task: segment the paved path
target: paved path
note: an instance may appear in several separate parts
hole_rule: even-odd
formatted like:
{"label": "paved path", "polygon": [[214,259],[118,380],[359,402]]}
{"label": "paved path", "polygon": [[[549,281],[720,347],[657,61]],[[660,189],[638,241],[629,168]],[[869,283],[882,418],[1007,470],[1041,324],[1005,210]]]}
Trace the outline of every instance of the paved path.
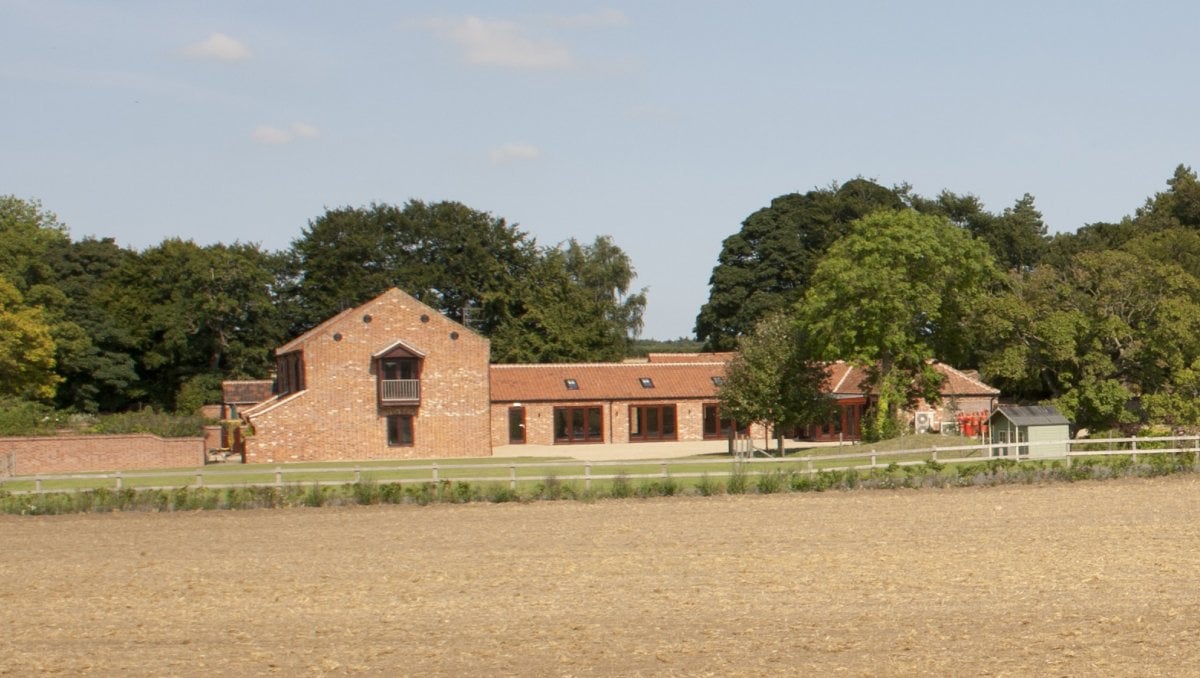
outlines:
{"label": "paved path", "polygon": [[[725,454],[730,450],[727,440],[710,441],[659,442],[649,443],[601,444],[549,445],[510,445],[493,448],[493,457],[538,457],[571,458],[588,461],[667,459],[692,456]],[[836,447],[838,443],[805,443],[805,447]],[[763,440],[755,441],[758,448],[762,448]],[[789,442],[789,449],[795,448],[796,443]]]}

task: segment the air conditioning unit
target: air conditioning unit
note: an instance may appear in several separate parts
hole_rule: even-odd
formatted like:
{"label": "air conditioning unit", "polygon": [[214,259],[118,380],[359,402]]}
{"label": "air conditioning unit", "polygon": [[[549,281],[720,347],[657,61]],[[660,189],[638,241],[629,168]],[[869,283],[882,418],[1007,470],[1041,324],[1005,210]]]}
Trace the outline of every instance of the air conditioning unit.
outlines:
{"label": "air conditioning unit", "polygon": [[928,432],[932,428],[934,419],[934,412],[916,412],[914,419],[914,428],[916,433]]}

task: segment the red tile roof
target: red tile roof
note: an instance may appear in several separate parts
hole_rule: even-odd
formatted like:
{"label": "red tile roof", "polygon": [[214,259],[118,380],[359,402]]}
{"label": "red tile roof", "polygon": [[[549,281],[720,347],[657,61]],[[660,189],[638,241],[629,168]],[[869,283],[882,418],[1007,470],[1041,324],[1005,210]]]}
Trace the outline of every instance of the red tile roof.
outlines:
{"label": "red tile roof", "polygon": [[[724,360],[706,362],[685,360],[674,362],[511,365],[491,365],[491,402],[522,402],[630,400],[649,399],[716,399],[718,390],[714,377],[723,378],[727,366]],[[834,395],[844,397],[868,394],[865,369],[840,361],[830,364],[825,390]],[[941,390],[943,396],[998,395],[1000,391],[947,365],[935,362],[934,367],[945,376]],[[639,381],[644,377],[651,378],[654,388],[644,388]],[[579,385],[577,390],[568,389],[564,382],[571,378]],[[734,354],[668,354],[673,355],[713,355],[730,356]]]}
{"label": "red tile roof", "polygon": [[[942,363],[934,361],[931,365],[944,376],[940,390],[943,397],[979,395],[996,396],[1000,394],[999,390],[984,383],[976,377]],[[869,392],[866,384],[867,374],[864,368],[838,361],[830,365],[830,376],[826,388],[835,395],[864,395]]]}
{"label": "red tile roof", "polygon": [[[511,365],[491,365],[491,398],[493,402],[633,400],[648,399],[714,399],[718,388],[712,377],[724,377],[725,362],[689,362],[684,364],[672,363],[610,363]],[[574,379],[578,385],[578,390],[569,390],[565,384],[566,379]],[[650,378],[653,388],[642,387],[641,378]]]}
{"label": "red tile roof", "polygon": [[704,363],[717,362],[728,363],[737,354],[733,352],[711,352],[707,353],[648,353],[646,362],[659,364],[662,363]]}

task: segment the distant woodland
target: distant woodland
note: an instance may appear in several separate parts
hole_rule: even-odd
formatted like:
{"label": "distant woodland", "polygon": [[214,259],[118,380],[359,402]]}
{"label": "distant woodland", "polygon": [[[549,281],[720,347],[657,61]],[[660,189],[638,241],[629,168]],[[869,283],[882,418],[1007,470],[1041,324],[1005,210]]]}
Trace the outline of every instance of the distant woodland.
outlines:
{"label": "distant woodland", "polygon": [[495,362],[609,361],[656,351],[731,350],[756,342],[787,348],[762,365],[804,378],[802,366],[837,358],[872,366],[881,399],[895,404],[930,391],[929,359],[978,370],[1010,400],[1054,403],[1077,424],[1096,427],[1200,424],[1200,185],[1191,168],[1180,165],[1159,192],[1127,216],[1049,236],[1033,196],[1025,194],[998,212],[987,210],[975,196],[944,191],[933,198],[859,178],[802,193],[780,195],[749,215],[724,241],[692,337],[663,341],[638,339],[647,299],[628,256],[610,237],[546,247],[500,217],[454,202],[331,208],[311,220],[288,249],[275,252],[247,243],[204,245],[172,237],[142,251],[120,246],[111,238],[75,240],[51,210],[32,199],[0,196],[0,408],[90,413],[146,409],[189,413],[218,398],[222,379],[270,377],[275,347],[333,314],[395,285],[490,338]]}

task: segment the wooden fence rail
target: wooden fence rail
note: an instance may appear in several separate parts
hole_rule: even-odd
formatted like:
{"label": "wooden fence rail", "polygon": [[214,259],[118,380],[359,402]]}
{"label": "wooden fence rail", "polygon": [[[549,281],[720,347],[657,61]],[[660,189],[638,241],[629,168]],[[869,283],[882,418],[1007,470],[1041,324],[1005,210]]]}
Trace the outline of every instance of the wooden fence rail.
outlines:
{"label": "wooden fence rail", "polygon": [[[365,480],[406,484],[453,482],[506,483],[514,490],[519,482],[543,482],[550,478],[562,481],[583,481],[588,490],[595,481],[714,477],[723,478],[739,473],[753,477],[779,470],[814,475],[821,471],[868,471],[881,468],[921,465],[931,462],[943,464],[973,463],[993,459],[1008,459],[1018,462],[1031,460],[1031,455],[1002,454],[1011,450],[1035,448],[1042,445],[1069,446],[1064,456],[1057,458],[1070,467],[1076,458],[1128,455],[1136,461],[1139,455],[1160,454],[1191,454],[1195,463],[1200,464],[1200,435],[1151,438],[1122,438],[988,444],[877,451],[865,445],[854,446],[854,452],[774,458],[736,457],[606,461],[559,460],[541,462],[485,463],[431,462],[427,464],[396,466],[333,466],[325,467],[248,465],[232,467],[126,472],[63,474],[4,478],[0,473],[0,491],[21,494],[68,491],[105,487],[121,491],[129,480],[162,479],[161,483],[144,485],[136,483],[138,489],[172,490],[184,487],[221,489],[254,486],[317,485],[342,485]],[[47,488],[45,484],[74,481],[87,486]],[[33,489],[8,489],[4,486],[33,481]],[[1049,460],[1032,455],[1034,461]],[[642,470],[631,474],[626,469]]]}

